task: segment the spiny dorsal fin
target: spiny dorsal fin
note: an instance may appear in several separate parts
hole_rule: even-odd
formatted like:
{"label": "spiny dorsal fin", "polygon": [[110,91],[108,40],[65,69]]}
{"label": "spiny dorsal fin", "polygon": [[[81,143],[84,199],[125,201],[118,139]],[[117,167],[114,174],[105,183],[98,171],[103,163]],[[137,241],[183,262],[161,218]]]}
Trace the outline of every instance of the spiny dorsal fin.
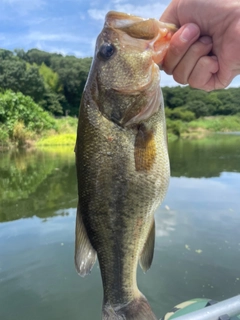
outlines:
{"label": "spiny dorsal fin", "polygon": [[155,238],[155,221],[153,217],[152,223],[150,227],[148,236],[145,243],[142,251],[140,257],[139,262],[142,269],[145,273],[150,267],[153,259],[154,252]]}
{"label": "spiny dorsal fin", "polygon": [[76,221],[75,242],[75,264],[78,274],[83,277],[86,275],[90,273],[92,268],[95,263],[97,256],[96,252],[93,248],[89,240],[85,227],[83,223],[82,218],[79,207],[79,205],[78,205]]}

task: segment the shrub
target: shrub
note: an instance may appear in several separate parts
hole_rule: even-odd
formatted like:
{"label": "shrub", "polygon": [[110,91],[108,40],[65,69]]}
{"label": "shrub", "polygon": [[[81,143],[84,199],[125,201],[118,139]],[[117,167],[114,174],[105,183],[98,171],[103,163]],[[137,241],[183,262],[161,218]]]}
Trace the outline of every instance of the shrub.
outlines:
{"label": "shrub", "polygon": [[56,122],[52,116],[46,112],[33,101],[31,97],[25,96],[21,93],[15,93],[10,90],[8,90],[3,93],[0,93],[0,123],[6,132],[7,135],[14,141],[18,140],[20,144],[25,140],[28,133],[26,132],[33,131],[40,134],[45,129],[55,128]]}
{"label": "shrub", "polygon": [[171,133],[179,137],[181,136],[181,133],[183,129],[183,123],[179,120],[171,121],[173,120],[167,119],[167,129],[168,133]]}

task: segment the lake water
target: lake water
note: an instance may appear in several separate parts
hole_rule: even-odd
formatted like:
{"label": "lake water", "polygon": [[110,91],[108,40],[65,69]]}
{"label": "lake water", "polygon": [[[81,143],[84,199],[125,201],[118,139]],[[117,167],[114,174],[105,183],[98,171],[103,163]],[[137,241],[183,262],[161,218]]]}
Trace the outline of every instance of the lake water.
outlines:
{"label": "lake water", "polygon": [[[49,320],[101,320],[102,289],[99,267],[95,266],[91,275],[84,278],[79,277],[75,271],[73,262],[74,248],[74,228],[77,198],[77,190],[73,148],[61,149],[36,151],[0,153],[0,319],[7,320]],[[156,213],[156,245],[153,265],[146,275],[139,269],[138,276],[139,287],[148,299],[153,309],[159,318],[179,303],[197,297],[204,297],[220,300],[239,294],[240,290],[240,135],[217,135],[207,139],[195,141],[176,141],[169,144],[172,176],[167,197]]]}

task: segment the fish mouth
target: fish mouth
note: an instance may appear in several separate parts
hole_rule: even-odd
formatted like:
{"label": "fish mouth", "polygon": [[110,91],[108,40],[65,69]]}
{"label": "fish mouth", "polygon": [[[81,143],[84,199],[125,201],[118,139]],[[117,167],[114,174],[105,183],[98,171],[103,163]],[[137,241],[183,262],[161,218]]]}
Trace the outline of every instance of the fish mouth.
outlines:
{"label": "fish mouth", "polygon": [[[169,45],[170,40],[173,34],[177,31],[177,27],[175,25],[161,22],[156,19],[146,19],[128,14],[120,12],[111,11],[106,15],[105,22],[105,27],[109,27],[123,32],[123,36],[121,37],[121,41],[123,45],[129,45],[129,43],[134,46],[134,38],[135,41],[140,39],[146,41],[142,43],[144,50],[152,50],[153,54],[153,60],[156,64],[160,65],[165,55]],[[141,46],[141,45],[138,40],[136,44],[137,47]],[[129,41],[129,37],[131,37],[131,41]]]}
{"label": "fish mouth", "polygon": [[[118,117],[114,117],[110,114],[110,118],[123,127],[133,126],[149,119],[153,114],[158,112],[162,99],[161,90],[159,84],[160,76],[159,67],[167,51],[172,34],[177,30],[174,25],[161,22],[155,19],[147,19],[119,12],[111,11],[106,15],[104,29],[99,41],[99,49],[105,42],[108,46],[112,42],[115,47],[115,57],[118,57],[116,52],[119,52],[120,57],[116,64],[120,70],[119,75],[117,67],[115,69],[114,80],[120,75],[123,79],[122,81],[108,81],[105,88],[117,92],[119,99],[126,102],[126,107],[122,108]],[[136,96],[136,99],[132,99],[132,105],[128,104],[128,100],[123,96]],[[130,51],[132,54],[125,54]]]}

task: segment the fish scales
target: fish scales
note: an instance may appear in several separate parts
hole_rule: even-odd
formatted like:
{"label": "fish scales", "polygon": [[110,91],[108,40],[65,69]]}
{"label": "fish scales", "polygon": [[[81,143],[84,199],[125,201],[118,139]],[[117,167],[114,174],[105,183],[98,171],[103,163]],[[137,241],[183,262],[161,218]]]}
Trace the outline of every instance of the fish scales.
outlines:
{"label": "fish scales", "polygon": [[[137,33],[137,27],[133,24],[147,20],[124,14],[111,12],[107,15],[105,26],[97,41],[96,52],[81,102],[76,145],[76,158],[79,200],[76,227],[76,238],[75,263],[79,274],[83,276],[89,274],[97,256],[100,267],[104,294],[103,305],[103,319],[150,319],[157,319],[153,313],[146,299],[138,289],[136,278],[137,265],[139,260],[144,272],[149,268],[152,260],[154,243],[154,212],[163,199],[167,189],[170,172],[167,148],[166,128],[163,103],[159,86],[159,75],[158,68],[152,58],[155,51],[147,50],[140,42],[140,50],[132,47],[131,42],[126,49],[129,35],[125,35],[125,31],[114,29],[114,23],[122,25],[128,21],[128,32],[131,33],[131,22],[134,27],[134,37]],[[111,52],[110,44],[114,49],[114,53]],[[139,42],[143,39],[133,39]]]}

